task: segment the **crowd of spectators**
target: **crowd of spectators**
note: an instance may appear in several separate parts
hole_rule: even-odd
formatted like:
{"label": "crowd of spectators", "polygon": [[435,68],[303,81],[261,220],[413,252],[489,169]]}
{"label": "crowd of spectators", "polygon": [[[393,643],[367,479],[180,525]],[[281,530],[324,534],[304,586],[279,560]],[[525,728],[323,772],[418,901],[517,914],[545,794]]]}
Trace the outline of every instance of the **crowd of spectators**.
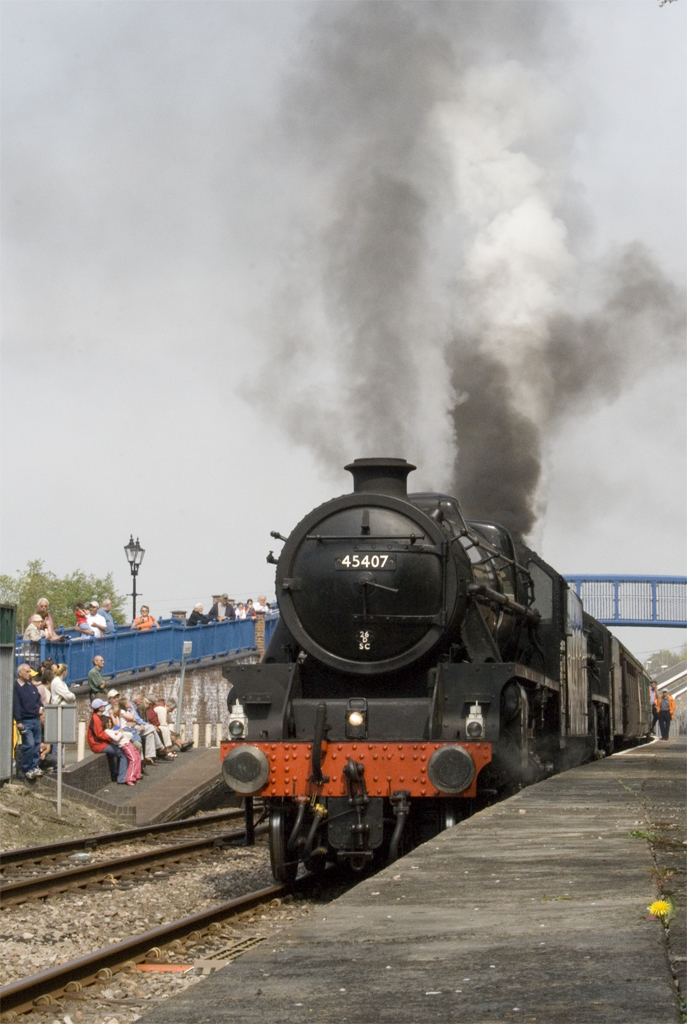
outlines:
{"label": "crowd of spectators", "polygon": [[[188,750],[192,745],[192,741],[184,742],[173,730],[167,716],[176,706],[175,702],[161,698],[148,698],[138,691],[126,699],[115,687],[105,691],[107,696],[95,696],[91,702],[91,715],[87,728],[87,739],[92,752],[106,754],[112,782],[134,786],[147,771],[147,767],[175,759],[178,753]],[[91,693],[96,694],[107,689],[102,677],[103,657],[96,656],[88,680]]]}
{"label": "crowd of spectators", "polygon": [[[97,654],[87,680],[91,698],[91,712],[86,733],[89,746],[94,753],[106,753],[112,781],[133,786],[147,771],[146,767],[172,760],[192,746],[191,741],[185,742],[175,732],[168,714],[177,706],[173,700],[145,697],[141,692],[133,693],[130,699],[124,698],[116,688],[108,688],[102,673],[105,666],[105,659]],[[26,662],[17,667],[13,699],[13,716],[15,729],[14,748],[17,776],[32,780],[56,768],[56,750],[43,741],[46,705],[75,705],[76,699],[67,682],[67,666],[47,658],[36,671]]]}
{"label": "crowd of spectators", "polygon": [[54,754],[49,745],[43,742],[44,710],[45,705],[75,705],[76,699],[66,682],[67,666],[48,658],[42,662],[38,671],[25,662],[18,666],[13,698],[13,714],[15,729],[15,740],[14,747],[18,774],[30,780],[44,774],[46,770],[54,770],[56,763]]}
{"label": "crowd of spectators", "polygon": [[[243,602],[237,602],[225,593],[215,601],[206,616],[201,602],[196,604],[188,619],[189,627],[214,621],[222,622],[257,618],[258,613],[269,612],[271,608],[264,595],[259,596],[256,603],[250,598]],[[98,639],[114,633],[116,629],[110,599],[104,599],[102,605],[94,598],[87,603],[79,602],[74,607],[76,623],[74,628],[81,636]],[[30,643],[38,643],[43,639],[53,642],[66,642],[67,636],[56,634],[47,599],[43,598],[38,601],[36,613],[31,616],[23,635],[23,640]],[[142,605],[138,616],[133,619],[130,628],[138,632],[144,632],[158,628],[159,622],[150,612],[149,606]]]}
{"label": "crowd of spectators", "polygon": [[213,604],[207,615],[203,614],[204,608],[201,602],[196,604],[188,619],[188,626],[194,626],[200,624],[206,624],[211,621],[218,621],[255,619],[258,613],[264,613],[272,610],[264,595],[260,595],[255,604],[252,599],[248,599],[244,602],[237,602],[225,593]]}
{"label": "crowd of spectators", "polygon": [[[85,734],[91,751],[107,755],[112,782],[134,786],[149,767],[171,760],[191,746],[191,742],[183,742],[173,729],[170,713],[176,706],[172,700],[145,697],[139,692],[126,699],[115,689],[108,687],[103,676],[105,658],[97,653],[87,679],[91,701],[91,713]],[[44,707],[48,704],[74,705],[77,700],[67,681],[67,665],[48,658],[38,666],[33,657],[18,666],[14,688],[13,713],[15,729],[14,746],[17,774],[31,780],[56,769],[56,750],[44,741]],[[207,615],[203,615],[203,605],[198,602],[188,620],[189,625],[257,618],[257,614],[269,611],[271,606],[261,594],[255,604],[251,598],[238,603],[224,593],[214,602]],[[74,608],[77,634],[98,639],[115,632],[111,601],[106,599],[100,604],[94,597],[88,603],[78,602]],[[24,631],[23,640],[35,645],[43,639],[53,643],[66,641],[66,637],[56,633],[48,600],[41,598]],[[156,629],[159,623],[144,604],[131,624],[131,629],[141,632]]]}

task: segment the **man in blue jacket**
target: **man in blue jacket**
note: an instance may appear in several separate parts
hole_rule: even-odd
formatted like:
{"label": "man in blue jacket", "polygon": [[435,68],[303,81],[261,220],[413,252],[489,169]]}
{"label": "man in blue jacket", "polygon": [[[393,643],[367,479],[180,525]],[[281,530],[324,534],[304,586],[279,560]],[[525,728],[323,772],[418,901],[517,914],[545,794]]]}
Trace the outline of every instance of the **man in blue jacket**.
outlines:
{"label": "man in blue jacket", "polygon": [[40,756],[42,704],[39,690],[32,684],[31,679],[35,674],[27,664],[20,664],[17,670],[17,678],[14,685],[13,716],[22,740],[22,750],[21,771],[27,779],[32,780],[44,773],[38,766]]}

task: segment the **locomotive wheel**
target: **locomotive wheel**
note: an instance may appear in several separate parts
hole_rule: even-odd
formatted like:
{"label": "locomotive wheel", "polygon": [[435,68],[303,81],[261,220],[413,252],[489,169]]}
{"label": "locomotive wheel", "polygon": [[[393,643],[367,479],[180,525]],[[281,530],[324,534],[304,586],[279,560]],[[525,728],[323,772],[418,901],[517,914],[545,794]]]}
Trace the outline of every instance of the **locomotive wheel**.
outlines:
{"label": "locomotive wheel", "polygon": [[292,816],[285,807],[271,809],[269,820],[269,848],[272,873],[277,882],[283,884],[290,884],[294,882],[298,871],[298,861],[296,851],[287,851],[287,844],[293,823]]}

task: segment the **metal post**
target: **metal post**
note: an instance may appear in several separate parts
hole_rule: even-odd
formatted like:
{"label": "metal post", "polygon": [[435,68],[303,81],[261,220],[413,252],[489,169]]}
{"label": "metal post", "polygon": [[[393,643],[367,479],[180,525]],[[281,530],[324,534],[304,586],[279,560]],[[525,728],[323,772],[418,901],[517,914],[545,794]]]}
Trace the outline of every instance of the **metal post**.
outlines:
{"label": "metal post", "polygon": [[186,663],[186,657],[192,653],[192,641],[183,641],[181,667],[180,682],[177,703],[177,710],[175,731],[179,736],[181,732],[181,721],[184,686]]}
{"label": "metal post", "polygon": [[62,768],[63,748],[62,737],[63,733],[62,729],[63,721],[63,708],[60,704],[58,707],[58,718],[57,733],[58,737],[57,744],[57,813],[58,817],[62,817]]}
{"label": "metal post", "polygon": [[253,811],[253,796],[246,796],[244,799],[245,823],[245,846],[251,846],[255,845],[255,837]]}
{"label": "metal post", "polygon": [[86,723],[82,721],[78,723],[77,759],[77,763],[83,761],[85,757],[86,731]]}
{"label": "metal post", "polygon": [[136,587],[137,567],[133,564],[131,569],[133,578],[132,587],[133,609],[132,622],[136,619],[136,600],[137,596]]}

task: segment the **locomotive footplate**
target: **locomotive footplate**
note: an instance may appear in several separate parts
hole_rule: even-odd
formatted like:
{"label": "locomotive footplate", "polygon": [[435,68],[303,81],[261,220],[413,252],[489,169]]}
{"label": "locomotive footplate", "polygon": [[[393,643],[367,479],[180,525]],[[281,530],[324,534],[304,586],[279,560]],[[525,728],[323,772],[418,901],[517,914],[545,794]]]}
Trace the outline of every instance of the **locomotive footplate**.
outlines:
{"label": "locomotive footplate", "polygon": [[[253,756],[256,763],[254,777],[249,770],[248,777],[255,778],[255,789],[250,789],[251,784],[237,784],[232,778],[230,762],[223,766],[225,783],[242,794],[292,798],[299,797],[349,797],[349,784],[344,770],[350,760],[363,765],[367,797],[390,797],[397,791],[407,791],[409,797],[476,796],[478,774],[492,759],[492,744],[485,742],[442,743],[429,741],[392,743],[370,742],[322,742],[321,765],[324,781],[316,786],[312,778],[312,742],[259,742],[222,742],[220,755],[223,762],[232,751],[242,747],[247,757]],[[458,790],[447,783],[445,789],[438,789],[435,783],[442,784],[442,772],[432,772],[430,762],[437,751],[449,752],[450,748],[475,766],[467,785]]]}

